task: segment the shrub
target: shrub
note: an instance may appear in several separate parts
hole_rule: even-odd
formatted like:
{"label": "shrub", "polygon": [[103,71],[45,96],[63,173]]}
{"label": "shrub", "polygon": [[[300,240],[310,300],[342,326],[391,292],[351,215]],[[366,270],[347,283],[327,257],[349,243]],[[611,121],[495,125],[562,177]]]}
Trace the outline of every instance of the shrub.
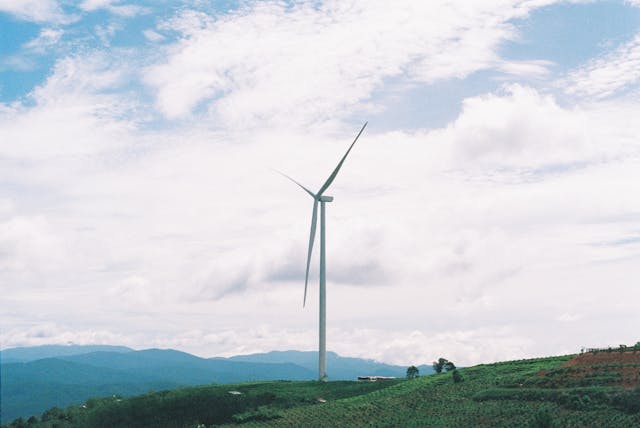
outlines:
{"label": "shrub", "polygon": [[452,378],[454,383],[459,383],[463,381],[463,378],[458,371],[459,370],[454,369],[452,372]]}
{"label": "shrub", "polygon": [[282,417],[282,412],[277,409],[272,408],[267,406],[259,406],[258,408],[238,414],[232,416],[232,420],[237,423],[243,423],[253,421],[257,422],[270,420],[275,419]]}
{"label": "shrub", "polygon": [[538,411],[530,421],[528,425],[531,428],[551,428],[556,426],[552,416],[548,409],[545,408]]}

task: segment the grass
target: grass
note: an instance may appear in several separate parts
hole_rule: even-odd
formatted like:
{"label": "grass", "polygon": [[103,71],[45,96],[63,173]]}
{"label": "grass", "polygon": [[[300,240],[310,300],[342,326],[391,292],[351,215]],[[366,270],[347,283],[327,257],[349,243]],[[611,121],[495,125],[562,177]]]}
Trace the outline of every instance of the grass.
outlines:
{"label": "grass", "polygon": [[[280,427],[352,427],[357,426],[380,427],[570,427],[640,426],[640,388],[622,388],[619,367],[614,364],[589,367],[565,367],[571,356],[562,356],[482,365],[458,370],[463,380],[454,384],[452,373],[426,376],[417,379],[379,382],[268,382],[189,388],[152,393],[128,399],[115,397],[88,400],[84,405],[55,411],[24,426],[39,428],[110,427],[207,428],[214,426],[245,427],[275,426]],[[230,390],[240,391],[239,395],[228,394]]]}

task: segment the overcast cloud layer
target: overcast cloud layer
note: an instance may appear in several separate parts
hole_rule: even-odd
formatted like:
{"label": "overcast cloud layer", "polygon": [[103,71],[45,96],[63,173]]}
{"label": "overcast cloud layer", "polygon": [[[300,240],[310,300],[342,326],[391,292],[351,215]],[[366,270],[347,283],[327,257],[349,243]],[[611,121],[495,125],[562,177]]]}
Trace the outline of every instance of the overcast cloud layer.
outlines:
{"label": "overcast cloud layer", "polygon": [[[230,3],[216,8],[197,1],[155,3],[102,0],[76,2],[0,0],[0,22],[13,32],[0,57],[0,339],[2,348],[50,343],[118,343],[136,348],[170,347],[209,357],[283,349],[313,350],[317,348],[317,273],[314,268],[306,309],[301,309],[311,198],[271,169],[284,171],[314,190],[320,187],[364,121],[370,122],[329,192],[336,200],[328,206],[328,348],[338,353],[402,364],[426,363],[443,355],[461,365],[572,352],[581,348],[638,342],[640,257],[640,12],[638,2],[594,3],[514,0],[405,2],[354,1]],[[550,17],[567,25],[595,25],[603,36],[591,44],[544,25]],[[597,26],[620,10],[629,17],[625,31]],[[558,47],[536,39],[540,31],[558,40]]]}

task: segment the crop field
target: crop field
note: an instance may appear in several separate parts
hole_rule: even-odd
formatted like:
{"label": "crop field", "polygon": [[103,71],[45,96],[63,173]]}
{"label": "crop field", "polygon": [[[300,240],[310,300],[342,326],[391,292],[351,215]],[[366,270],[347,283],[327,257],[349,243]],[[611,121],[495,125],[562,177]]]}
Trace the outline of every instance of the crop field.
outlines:
{"label": "crop field", "polygon": [[254,427],[270,426],[283,427],[471,427],[640,427],[640,388],[638,380],[640,350],[634,351],[591,353],[480,365],[458,370],[458,381],[454,382],[453,372],[426,376],[414,379],[373,382],[266,382],[197,387],[151,393],[127,399],[116,397],[90,399],[84,404],[63,409],[52,409],[37,417],[12,422],[11,427],[45,427],[49,428],[108,427],[208,428],[213,426]]}
{"label": "crop field", "polygon": [[[331,420],[331,426],[343,427],[358,426],[390,427],[395,426],[474,427],[497,427],[555,426],[566,427],[640,426],[640,389],[606,385],[618,382],[605,382],[601,379],[588,378],[585,386],[567,386],[572,376],[571,366],[574,362],[572,356],[518,361],[478,366],[460,370],[464,381],[454,384],[451,374],[434,375],[403,383],[368,394],[318,406],[293,408],[285,412],[281,418],[267,422],[273,426],[324,426],[323,421]],[[593,379],[599,386],[592,386],[588,382]],[[605,369],[602,377],[610,376]],[[264,422],[252,426],[263,426]]]}

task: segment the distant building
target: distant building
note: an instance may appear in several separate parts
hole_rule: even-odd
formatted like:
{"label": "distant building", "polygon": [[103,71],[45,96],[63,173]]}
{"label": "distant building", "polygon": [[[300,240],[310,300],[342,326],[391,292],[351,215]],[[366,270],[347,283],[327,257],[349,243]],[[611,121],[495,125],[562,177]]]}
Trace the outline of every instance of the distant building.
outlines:
{"label": "distant building", "polygon": [[391,380],[396,379],[396,377],[382,376],[358,376],[357,379],[359,381],[369,381],[373,382],[376,381],[380,381]]}

